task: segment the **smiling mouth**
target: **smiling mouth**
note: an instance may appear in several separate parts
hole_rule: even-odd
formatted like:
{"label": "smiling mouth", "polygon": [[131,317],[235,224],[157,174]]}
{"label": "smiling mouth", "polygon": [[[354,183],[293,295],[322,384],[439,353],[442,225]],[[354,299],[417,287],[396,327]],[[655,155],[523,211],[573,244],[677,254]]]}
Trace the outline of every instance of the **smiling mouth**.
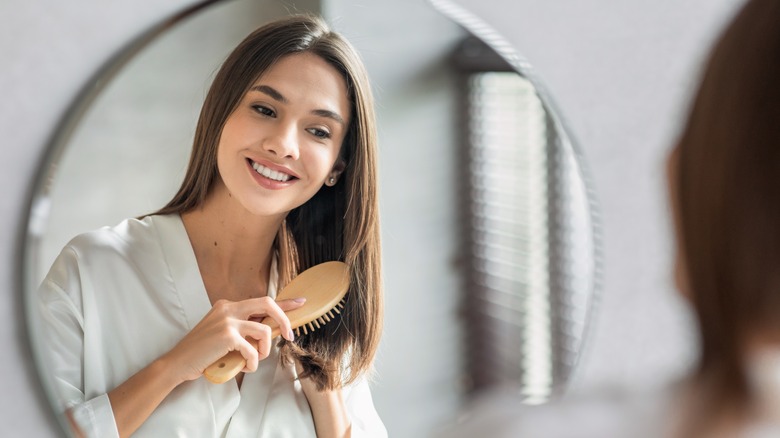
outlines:
{"label": "smiling mouth", "polygon": [[280,182],[286,182],[297,178],[293,176],[282,172],[271,169],[253,161],[248,159],[248,161],[254,170],[259,174],[269,179]]}

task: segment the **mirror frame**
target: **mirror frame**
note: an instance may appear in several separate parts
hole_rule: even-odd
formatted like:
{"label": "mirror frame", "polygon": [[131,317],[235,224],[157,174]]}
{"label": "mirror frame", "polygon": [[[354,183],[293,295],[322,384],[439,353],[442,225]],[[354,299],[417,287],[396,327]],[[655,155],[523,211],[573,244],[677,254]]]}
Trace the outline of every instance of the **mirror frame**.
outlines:
{"label": "mirror frame", "polygon": [[581,371],[580,365],[594,334],[595,318],[598,312],[601,296],[603,277],[602,235],[599,209],[593,188],[593,180],[588,169],[584,155],[562,117],[549,92],[537,75],[530,62],[516,52],[512,45],[489,24],[464,8],[450,0],[426,0],[435,10],[480,40],[502,58],[513,69],[531,83],[557,134],[559,145],[562,149],[569,148],[577,164],[579,175],[582,179],[588,210],[593,248],[593,275],[590,293],[589,304],[585,310],[584,325],[578,350],[570,373],[564,380],[560,389],[553,396],[561,396],[579,378]]}

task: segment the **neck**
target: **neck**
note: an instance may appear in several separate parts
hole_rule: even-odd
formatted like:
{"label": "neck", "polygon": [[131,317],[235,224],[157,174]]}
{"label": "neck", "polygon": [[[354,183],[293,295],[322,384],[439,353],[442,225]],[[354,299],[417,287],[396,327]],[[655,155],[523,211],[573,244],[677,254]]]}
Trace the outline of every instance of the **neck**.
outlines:
{"label": "neck", "polygon": [[247,211],[228,193],[224,185],[217,184],[201,207],[181,215],[196,257],[201,274],[211,296],[213,290],[219,289],[222,298],[235,299],[242,299],[250,296],[265,295],[270,269],[274,240],[285,216],[266,217],[256,216]]}

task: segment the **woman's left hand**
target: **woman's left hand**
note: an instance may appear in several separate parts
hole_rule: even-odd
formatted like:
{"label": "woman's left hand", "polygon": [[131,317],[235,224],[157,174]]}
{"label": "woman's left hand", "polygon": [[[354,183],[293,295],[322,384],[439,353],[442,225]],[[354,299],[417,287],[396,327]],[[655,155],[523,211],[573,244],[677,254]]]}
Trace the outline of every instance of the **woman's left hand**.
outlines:
{"label": "woman's left hand", "polygon": [[[347,414],[345,405],[341,389],[319,391],[314,381],[309,378],[299,378],[304,394],[308,401],[313,417],[318,438],[329,438],[334,437],[343,438],[351,436],[351,424]],[[303,374],[303,369],[300,363],[296,360],[295,364],[297,376]]]}

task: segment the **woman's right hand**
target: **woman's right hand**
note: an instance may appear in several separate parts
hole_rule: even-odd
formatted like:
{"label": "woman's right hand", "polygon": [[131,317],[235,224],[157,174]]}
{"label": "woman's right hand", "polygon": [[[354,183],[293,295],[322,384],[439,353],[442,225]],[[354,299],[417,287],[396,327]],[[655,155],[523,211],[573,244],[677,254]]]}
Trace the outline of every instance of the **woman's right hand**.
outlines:
{"label": "woman's right hand", "polygon": [[[299,308],[306,300],[302,298],[281,301],[277,302],[267,296],[239,301],[219,300],[197,325],[171,350],[161,358],[180,382],[194,380],[200,377],[206,368],[229,352],[235,350],[239,351],[246,361],[245,372],[253,372],[257,369],[258,363],[269,355],[272,340],[270,327],[257,321],[265,317],[271,317],[278,323],[283,337],[288,340],[293,341],[293,333],[289,320],[284,312]],[[246,339],[250,338],[256,340],[257,347]]]}

